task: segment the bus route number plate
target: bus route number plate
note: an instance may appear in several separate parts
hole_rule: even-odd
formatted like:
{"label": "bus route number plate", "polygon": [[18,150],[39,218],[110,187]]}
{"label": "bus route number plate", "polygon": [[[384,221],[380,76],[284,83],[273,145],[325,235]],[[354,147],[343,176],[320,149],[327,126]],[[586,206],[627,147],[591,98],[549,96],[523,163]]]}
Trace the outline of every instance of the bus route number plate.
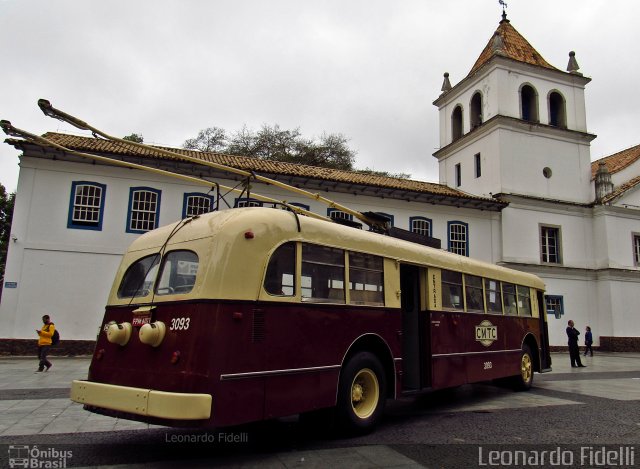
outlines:
{"label": "bus route number plate", "polygon": [[136,315],[133,317],[132,324],[133,327],[140,327],[143,325],[151,322],[151,316],[150,314],[147,314],[143,315]]}

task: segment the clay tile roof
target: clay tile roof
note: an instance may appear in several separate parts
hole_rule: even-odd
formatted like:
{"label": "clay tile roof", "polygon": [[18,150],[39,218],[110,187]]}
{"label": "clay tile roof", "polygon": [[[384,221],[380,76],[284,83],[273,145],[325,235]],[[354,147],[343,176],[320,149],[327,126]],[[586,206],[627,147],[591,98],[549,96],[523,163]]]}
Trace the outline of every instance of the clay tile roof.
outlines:
{"label": "clay tile roof", "polygon": [[[468,75],[472,74],[487,62],[495,55],[499,55],[521,62],[553,70],[558,70],[546,61],[526,39],[510,24],[509,20],[503,19],[500,23],[496,31],[487,44],[473,66]],[[496,50],[494,43],[494,37],[497,32],[502,40],[500,50]]]}
{"label": "clay tile roof", "polygon": [[[271,174],[310,178],[321,180],[401,190],[461,199],[482,201],[492,204],[499,204],[502,202],[484,197],[473,196],[441,184],[367,174],[363,173],[297,164],[264,160],[252,157],[248,157],[165,147],[158,147],[177,153],[245,170]],[[122,156],[135,156],[166,160],[171,158],[149,150],[110,141],[81,136],[48,132],[44,137],[58,144],[73,150],[91,153],[101,153]],[[6,141],[12,145],[23,141]]]}
{"label": "clay tile roof", "polygon": [[607,195],[602,199],[602,203],[606,204],[607,203],[611,202],[631,189],[639,185],[640,185],[640,176],[638,176],[625,183],[616,188],[614,191]]}
{"label": "clay tile roof", "polygon": [[591,167],[592,179],[594,179],[600,162],[604,162],[607,169],[612,174],[624,169],[639,159],[640,159],[640,145],[636,145],[636,146],[626,149],[611,155],[592,162]]}

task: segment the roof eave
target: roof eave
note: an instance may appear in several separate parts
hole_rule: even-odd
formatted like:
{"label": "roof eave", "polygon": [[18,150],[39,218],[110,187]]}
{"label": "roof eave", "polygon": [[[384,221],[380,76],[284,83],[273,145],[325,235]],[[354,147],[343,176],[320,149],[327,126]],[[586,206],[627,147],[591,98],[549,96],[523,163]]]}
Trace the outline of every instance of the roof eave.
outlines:
{"label": "roof eave", "polygon": [[[320,177],[316,175],[296,175],[285,171],[278,173],[265,170],[260,170],[261,175],[295,186],[303,185],[314,189],[380,197],[384,197],[412,202],[427,203],[491,211],[500,211],[508,204],[490,199],[468,195],[415,189],[370,183],[346,181]],[[203,167],[202,171],[195,170],[193,163],[184,162],[177,159],[165,158],[158,158],[148,155],[117,154],[101,151],[88,151],[97,154],[118,160],[132,161],[148,166],[152,163],[173,172],[207,173],[207,177],[221,177],[227,179],[242,179],[239,176],[219,170],[213,170]],[[26,156],[41,157],[49,157],[53,159],[65,159],[75,162],[86,162],[85,158],[68,154],[54,148],[44,147],[39,144],[19,139],[8,139],[4,141],[22,151]],[[454,190],[444,186],[447,192],[453,192]],[[442,186],[435,183],[427,183],[437,186]]]}
{"label": "roof eave", "polygon": [[484,129],[485,132],[502,124],[517,128],[525,131],[529,130],[533,127],[546,130],[548,132],[556,133],[560,136],[567,135],[590,142],[597,137],[595,134],[557,127],[536,122],[528,121],[518,118],[500,115],[496,115],[491,118],[458,139],[441,148],[431,155],[439,159],[447,155],[453,150],[466,145],[480,133]]}

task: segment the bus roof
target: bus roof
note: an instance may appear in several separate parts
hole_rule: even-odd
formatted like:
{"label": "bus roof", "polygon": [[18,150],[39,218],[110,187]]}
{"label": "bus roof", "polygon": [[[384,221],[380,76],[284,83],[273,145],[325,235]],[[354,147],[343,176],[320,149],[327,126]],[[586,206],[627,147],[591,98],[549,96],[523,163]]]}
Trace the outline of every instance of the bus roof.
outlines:
{"label": "bus roof", "polygon": [[[545,286],[541,279],[534,275],[433,248],[372,232],[357,229],[326,221],[296,215],[290,211],[271,208],[251,207],[224,210],[205,214],[187,221],[178,222],[149,232],[136,239],[129,248],[127,256],[141,257],[134,252],[145,251],[149,253],[157,250],[166,243],[172,250],[176,245],[216,238],[232,245],[237,245],[239,256],[251,256],[244,259],[237,259],[246,271],[246,265],[255,265],[261,276],[269,255],[276,247],[288,241],[304,241],[347,250],[374,254],[406,263],[435,267],[524,285],[543,290]],[[246,249],[248,240],[244,234],[249,231],[253,234],[251,250]],[[171,238],[167,243],[167,238],[177,229]],[[214,258],[207,262],[216,262]],[[185,224],[178,229],[178,224]],[[265,255],[258,256],[259,251]],[[232,250],[226,249],[227,254]]]}

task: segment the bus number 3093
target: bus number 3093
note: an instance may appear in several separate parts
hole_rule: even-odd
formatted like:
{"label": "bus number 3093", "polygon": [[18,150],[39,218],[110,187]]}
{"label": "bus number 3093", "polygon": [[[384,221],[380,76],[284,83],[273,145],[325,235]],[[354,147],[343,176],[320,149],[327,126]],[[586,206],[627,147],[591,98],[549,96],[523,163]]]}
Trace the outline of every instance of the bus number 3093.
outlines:
{"label": "bus number 3093", "polygon": [[179,318],[172,318],[171,321],[170,330],[187,330],[189,327],[190,322],[190,318],[186,317],[181,317]]}

